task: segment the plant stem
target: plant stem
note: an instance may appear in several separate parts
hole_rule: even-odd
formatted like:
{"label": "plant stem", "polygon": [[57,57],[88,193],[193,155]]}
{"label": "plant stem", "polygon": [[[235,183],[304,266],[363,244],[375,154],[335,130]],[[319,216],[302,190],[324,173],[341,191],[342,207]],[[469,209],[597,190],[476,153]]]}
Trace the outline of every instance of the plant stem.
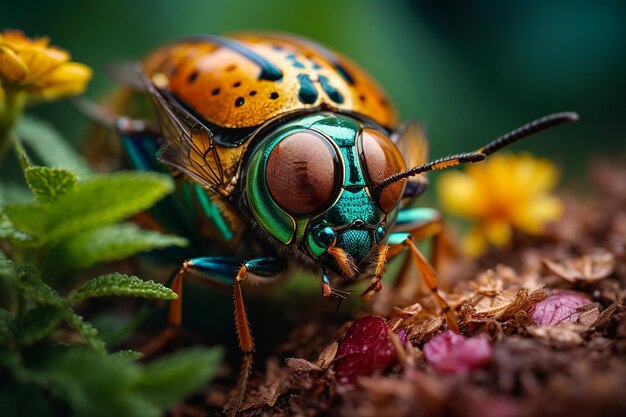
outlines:
{"label": "plant stem", "polygon": [[0,108],[0,165],[11,144],[11,130],[21,114],[26,101],[26,93],[22,91],[9,88],[4,89],[4,102]]}

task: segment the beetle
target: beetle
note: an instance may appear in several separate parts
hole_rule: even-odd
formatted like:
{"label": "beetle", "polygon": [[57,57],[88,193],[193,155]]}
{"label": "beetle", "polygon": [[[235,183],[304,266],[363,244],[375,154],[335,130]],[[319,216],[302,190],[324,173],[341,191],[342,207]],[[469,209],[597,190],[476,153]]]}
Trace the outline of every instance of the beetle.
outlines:
{"label": "beetle", "polygon": [[381,288],[385,263],[405,249],[409,250],[425,285],[445,316],[449,328],[457,330],[456,318],[437,287],[436,272],[414,243],[415,239],[438,238],[443,219],[437,210],[412,207],[412,202],[428,188],[424,173],[470,162],[478,162],[507,145],[545,129],[578,119],[573,112],[557,113],[532,121],[472,152],[458,154],[428,162],[426,137],[418,124],[410,122],[398,125],[396,112],[382,89],[358,66],[346,58],[310,40],[293,35],[240,33],[226,37],[209,35],[188,38],[165,45],[136,66],[137,79],[129,82],[150,97],[158,123],[157,130],[140,120],[122,117],[115,124],[133,166],[137,169],[167,171],[176,177],[180,199],[168,205],[170,215],[161,215],[162,223],[172,223],[172,212],[187,220],[187,231],[200,236],[200,244],[210,243],[209,254],[185,260],[172,282],[172,289],[180,296],[170,304],[167,336],[181,325],[182,281],[189,271],[209,281],[233,288],[236,332],[244,357],[235,412],[241,404],[252,363],[253,341],[244,306],[242,281],[253,281],[261,285],[270,283],[292,263],[318,273],[323,297],[330,299],[348,295],[340,286],[358,279],[370,279],[361,297],[368,302]]}

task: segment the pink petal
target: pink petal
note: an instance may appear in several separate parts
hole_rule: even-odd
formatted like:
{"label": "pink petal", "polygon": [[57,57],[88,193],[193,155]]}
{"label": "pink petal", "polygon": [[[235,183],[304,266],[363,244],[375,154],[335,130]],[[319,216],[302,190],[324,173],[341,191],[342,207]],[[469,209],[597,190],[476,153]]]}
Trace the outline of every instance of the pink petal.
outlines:
{"label": "pink petal", "polygon": [[458,373],[464,373],[481,366],[489,362],[492,354],[492,348],[486,335],[481,335],[474,337],[468,338],[449,330],[436,336],[424,345],[423,350],[426,360],[434,367],[441,372],[457,374]]}
{"label": "pink petal", "polygon": [[[376,316],[367,316],[359,319],[354,322],[343,339],[340,343],[334,363],[334,367],[338,382],[343,383],[352,383],[360,376],[370,375],[376,371],[381,371],[388,367],[395,359],[395,353],[389,337],[387,325],[384,318]],[[404,344],[406,341],[406,333],[402,329],[397,333]]]}
{"label": "pink petal", "polygon": [[540,325],[555,325],[568,322],[576,322],[580,316],[576,309],[591,303],[587,297],[579,293],[572,291],[556,290],[551,292],[548,296],[531,310],[530,316],[534,323]]}

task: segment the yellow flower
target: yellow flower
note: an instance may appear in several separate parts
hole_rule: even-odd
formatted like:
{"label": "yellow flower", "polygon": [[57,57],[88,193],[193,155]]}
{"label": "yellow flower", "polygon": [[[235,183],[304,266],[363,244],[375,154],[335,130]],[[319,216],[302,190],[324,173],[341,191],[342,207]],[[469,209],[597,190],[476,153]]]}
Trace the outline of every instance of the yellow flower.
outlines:
{"label": "yellow flower", "polygon": [[21,31],[11,30],[5,30],[0,36],[0,80],[5,90],[25,91],[36,99],[52,100],[60,97],[79,94],[83,92],[92,75],[91,69],[83,64],[69,61],[71,56],[66,52],[60,49],[49,45],[49,40],[45,38],[29,39]]}
{"label": "yellow flower", "polygon": [[547,223],[558,219],[562,213],[562,206],[560,200],[548,193],[557,185],[558,173],[553,164],[547,160],[535,158],[529,154],[497,154],[482,163],[468,166],[464,172],[449,172],[441,175],[437,182],[437,190],[443,210],[470,220],[474,224],[463,240],[463,247],[469,255],[476,256],[484,252],[489,244],[500,247],[510,242],[513,228],[532,235],[542,234]]}

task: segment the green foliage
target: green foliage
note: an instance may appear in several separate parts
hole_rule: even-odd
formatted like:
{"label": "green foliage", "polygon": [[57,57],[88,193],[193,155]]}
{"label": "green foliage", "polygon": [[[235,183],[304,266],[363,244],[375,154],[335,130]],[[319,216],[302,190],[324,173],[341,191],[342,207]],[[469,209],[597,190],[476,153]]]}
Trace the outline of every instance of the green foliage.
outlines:
{"label": "green foliage", "polygon": [[209,350],[196,348],[160,360],[150,364],[145,368],[144,373],[138,382],[138,391],[153,403],[160,407],[166,407],[175,403],[177,399],[185,396],[206,379],[214,374],[222,355],[221,351],[217,349]]}
{"label": "green foliage", "polygon": [[93,297],[112,296],[127,296],[142,297],[158,299],[172,299],[176,298],[176,294],[170,289],[158,283],[151,281],[144,281],[134,276],[132,276],[117,273],[100,276],[88,281],[73,291],[68,296],[69,300],[73,302]]}
{"label": "green foliage", "polygon": [[[32,166],[31,160],[17,140],[16,149],[31,194],[30,201],[12,199],[13,192],[0,192],[0,246],[4,252],[0,258],[0,286],[3,291],[0,304],[0,415],[52,416],[56,415],[154,417],[162,415],[162,410],[192,393],[213,376],[223,352],[218,349],[201,348],[179,353],[147,365],[136,363],[142,353],[130,350],[110,354],[97,329],[75,310],[93,298],[117,296],[170,300],[177,296],[172,290],[158,283],[119,273],[107,273],[76,284],[70,292],[67,287],[72,284],[71,277],[64,277],[62,288],[57,280],[62,273],[86,268],[96,264],[125,258],[141,252],[188,244],[185,239],[141,229],[134,225],[119,222],[150,207],[173,189],[171,178],[159,174],[135,172],[95,175],[66,145],[60,146],[59,135],[44,124],[28,118],[16,129],[28,148],[34,150],[38,161],[61,164],[64,168]],[[141,319],[126,320],[125,334]]]}
{"label": "green foliage", "polygon": [[[18,385],[35,383],[38,388],[70,403],[73,416],[104,417],[114,416],[137,417],[155,417],[161,415],[160,410],[191,394],[201,383],[211,378],[222,353],[219,348],[182,351],[148,366],[139,366],[130,356],[123,354],[103,355],[85,347],[73,346],[54,346],[37,349],[24,357],[26,371],[19,375],[14,384]],[[190,364],[196,362],[196,366],[177,367],[176,363]]]}
{"label": "green foliage", "polygon": [[112,224],[150,207],[157,201],[173,190],[173,183],[169,177],[153,173],[127,172],[95,176],[78,184],[50,204],[44,206],[40,203],[7,205],[4,209],[7,216],[16,229],[37,236],[40,245],[56,242],[84,231]]}
{"label": "green foliage", "polygon": [[98,263],[123,259],[136,253],[172,246],[183,246],[187,245],[187,240],[179,237],[167,235],[152,231],[143,230],[132,224],[115,224],[79,233],[63,241],[51,249],[46,258],[44,269],[52,275],[57,275],[62,267],[66,269],[85,268]]}
{"label": "green foliage", "polygon": [[65,194],[74,188],[77,180],[76,176],[73,172],[60,168],[38,167],[29,167],[24,170],[25,178],[34,196],[40,204],[48,204],[52,203],[60,196]]}
{"label": "green foliage", "polygon": [[48,123],[29,116],[23,116],[16,126],[16,134],[24,144],[28,146],[45,165],[63,168],[74,172],[80,177],[86,177],[93,174],[91,169],[82,157],[75,152],[67,143],[56,129]]}

